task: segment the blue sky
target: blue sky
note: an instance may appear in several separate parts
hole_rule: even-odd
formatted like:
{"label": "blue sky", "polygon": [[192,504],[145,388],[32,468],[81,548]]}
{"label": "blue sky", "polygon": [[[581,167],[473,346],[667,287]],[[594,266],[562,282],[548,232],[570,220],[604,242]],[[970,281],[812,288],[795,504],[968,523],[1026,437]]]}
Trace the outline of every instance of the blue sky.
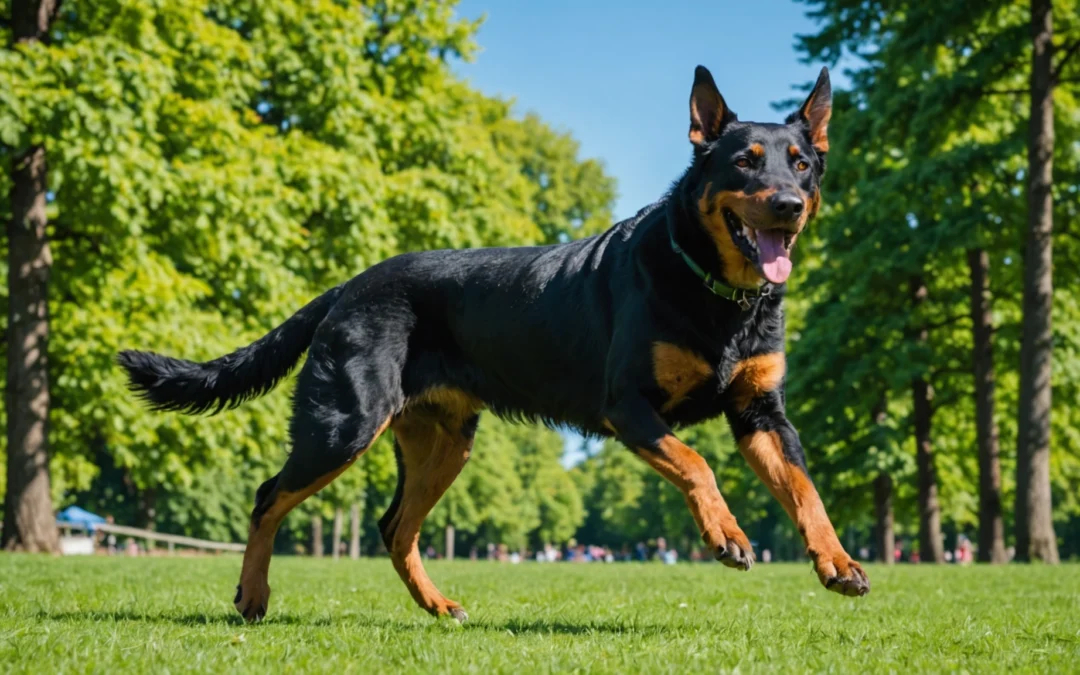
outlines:
{"label": "blue sky", "polygon": [[[533,110],[554,127],[570,132],[581,144],[581,156],[599,158],[619,183],[615,218],[624,219],[661,196],[688,165],[691,151],[687,136],[689,123],[688,100],[696,64],[709,67],[726,101],[742,120],[780,121],[784,115],[773,110],[770,103],[802,95],[792,87],[809,84],[816,78],[820,65],[801,64],[794,48],[796,34],[814,32],[814,23],[805,17],[806,6],[787,0],[715,0],[652,2],[601,0],[541,0],[463,0],[458,7],[459,15],[469,18],[487,17],[477,36],[481,49],[473,63],[459,63],[455,69],[483,92],[514,99],[518,114]],[[570,465],[581,459],[581,438],[567,434],[565,464]],[[843,84],[833,72],[834,87]]]}
{"label": "blue sky", "polygon": [[653,2],[596,0],[526,2],[522,0],[463,0],[458,7],[459,15],[470,18],[488,17],[478,33],[481,50],[473,63],[459,64],[456,69],[482,91],[516,100],[518,112],[534,111],[554,127],[571,132],[580,142],[583,156],[600,158],[619,183],[615,217],[624,219],[661,196],[690,160],[688,102],[694,67],[700,62],[711,70],[726,101],[742,120],[780,121],[782,115],[772,110],[770,103],[800,95],[791,87],[812,82],[821,66],[801,64],[794,49],[795,34],[814,32],[814,23],[805,17],[806,5],[786,0],[713,0]]}

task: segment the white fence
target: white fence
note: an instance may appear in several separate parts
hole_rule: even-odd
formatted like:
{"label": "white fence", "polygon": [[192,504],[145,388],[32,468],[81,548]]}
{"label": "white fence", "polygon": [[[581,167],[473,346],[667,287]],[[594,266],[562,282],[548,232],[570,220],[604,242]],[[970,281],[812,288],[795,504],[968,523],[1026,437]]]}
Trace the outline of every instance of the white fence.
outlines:
{"label": "white fence", "polygon": [[[242,552],[246,549],[244,544],[219,542],[163,533],[142,529],[111,524],[98,524],[93,526],[93,530],[146,540],[148,548],[152,547],[154,542],[166,542],[169,552],[173,551],[175,546],[181,546],[205,550],[236,552]],[[62,530],[69,529],[88,530],[87,525],[72,523],[58,524]]]}

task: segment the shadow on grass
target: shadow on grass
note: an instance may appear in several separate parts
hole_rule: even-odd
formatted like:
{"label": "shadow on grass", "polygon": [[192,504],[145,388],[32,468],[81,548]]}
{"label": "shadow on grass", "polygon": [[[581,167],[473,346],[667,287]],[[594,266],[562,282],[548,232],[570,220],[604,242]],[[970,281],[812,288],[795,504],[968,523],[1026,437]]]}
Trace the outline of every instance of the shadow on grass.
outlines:
{"label": "shadow on grass", "polygon": [[[39,611],[33,617],[39,620],[70,622],[75,621],[112,622],[171,623],[184,626],[227,625],[241,626],[245,624],[243,618],[235,613],[180,613],[176,614],[166,613],[141,613],[129,610],[81,610],[79,611]],[[314,617],[301,615],[279,614],[266,619],[265,624],[325,626],[333,625],[335,621],[328,617]]]}
{"label": "shadow on grass", "polygon": [[[671,627],[644,625],[623,621],[587,621],[579,624],[556,620],[512,618],[506,621],[498,622],[469,620],[463,627],[467,630],[477,630],[516,633],[580,635],[598,634],[647,636],[670,632]],[[36,620],[63,622],[131,622],[180,625],[189,627],[219,625],[238,626],[246,625],[242,617],[233,612],[173,613],[142,613],[130,610],[96,610],[50,611],[42,610],[33,615]],[[281,625],[324,627],[334,625],[360,626],[401,632],[427,630],[434,624],[426,621],[411,623],[365,615],[350,614],[339,617],[316,616],[284,613],[272,614],[259,624],[252,627]]]}
{"label": "shadow on grass", "polygon": [[500,623],[480,621],[466,623],[465,628],[481,629],[497,631],[509,631],[516,634],[528,633],[545,634],[583,635],[594,634],[648,636],[671,632],[671,626],[643,625],[619,620],[609,621],[589,621],[581,623],[573,623],[557,620],[537,619],[531,620],[514,618]]}

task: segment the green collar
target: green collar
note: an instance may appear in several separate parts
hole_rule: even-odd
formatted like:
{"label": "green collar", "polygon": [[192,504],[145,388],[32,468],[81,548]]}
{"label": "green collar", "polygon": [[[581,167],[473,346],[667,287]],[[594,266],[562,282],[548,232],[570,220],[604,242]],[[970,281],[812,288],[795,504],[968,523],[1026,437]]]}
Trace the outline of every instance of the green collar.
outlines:
{"label": "green collar", "polygon": [[741,289],[726,284],[714,278],[692,259],[675,241],[673,232],[669,230],[670,241],[673,251],[680,256],[686,264],[703,282],[705,288],[717,296],[735,302],[744,311],[753,306],[750,300],[771,295],[772,287],[766,286],[764,291],[757,289]]}

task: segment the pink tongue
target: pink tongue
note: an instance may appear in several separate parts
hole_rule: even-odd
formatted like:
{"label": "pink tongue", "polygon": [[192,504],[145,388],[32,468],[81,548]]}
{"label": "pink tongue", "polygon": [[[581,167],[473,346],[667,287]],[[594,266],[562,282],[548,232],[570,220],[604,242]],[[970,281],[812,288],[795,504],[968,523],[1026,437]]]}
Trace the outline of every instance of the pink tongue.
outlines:
{"label": "pink tongue", "polygon": [[784,233],[779,230],[757,231],[757,243],[761,259],[763,272],[768,280],[773,283],[778,284],[785,282],[791,273],[792,264],[788,254],[784,247]]}

